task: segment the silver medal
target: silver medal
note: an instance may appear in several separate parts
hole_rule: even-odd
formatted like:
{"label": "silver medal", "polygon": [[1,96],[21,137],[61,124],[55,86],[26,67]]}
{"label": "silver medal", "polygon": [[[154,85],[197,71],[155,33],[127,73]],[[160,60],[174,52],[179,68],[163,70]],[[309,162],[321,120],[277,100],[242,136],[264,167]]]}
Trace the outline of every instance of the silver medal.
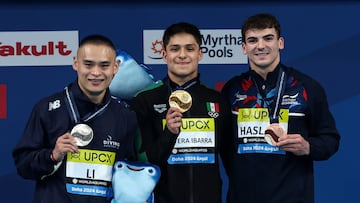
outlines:
{"label": "silver medal", "polygon": [[93,137],[93,131],[91,127],[85,124],[78,124],[74,126],[75,127],[71,130],[71,134],[75,139],[76,141],[78,146],[85,146],[89,144],[92,141]]}

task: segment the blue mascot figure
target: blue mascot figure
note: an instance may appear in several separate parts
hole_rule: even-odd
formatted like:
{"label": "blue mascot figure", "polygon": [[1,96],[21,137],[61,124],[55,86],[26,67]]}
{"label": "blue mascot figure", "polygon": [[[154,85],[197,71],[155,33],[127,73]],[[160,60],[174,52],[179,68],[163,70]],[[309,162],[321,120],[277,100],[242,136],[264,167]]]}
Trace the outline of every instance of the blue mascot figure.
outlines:
{"label": "blue mascot figure", "polygon": [[[112,192],[108,195],[112,203],[153,203],[153,191],[160,177],[161,172],[159,167],[146,161],[146,154],[139,154],[138,156],[139,162],[118,161],[114,164],[112,180]],[[130,107],[132,98],[140,91],[144,89],[151,84],[155,83],[154,78],[151,73],[151,68],[143,64],[139,64],[126,52],[122,50],[118,50],[116,59],[120,61],[120,65],[119,70],[113,79],[109,87],[111,94],[118,102],[123,103],[126,107]],[[138,140],[140,143],[140,135]],[[137,147],[139,148],[139,142]]]}
{"label": "blue mascot figure", "polygon": [[146,87],[154,83],[154,79],[151,73],[151,68],[150,68],[144,64],[139,64],[135,61],[133,57],[126,52],[122,50],[118,50],[116,60],[120,60],[120,64],[119,71],[115,75],[109,87],[111,94],[125,104],[130,105],[132,99],[135,94],[142,90]]}
{"label": "blue mascot figure", "polygon": [[114,197],[110,203],[137,203],[152,202],[152,193],[160,177],[160,168],[157,166],[149,163],[143,162],[137,162],[117,161],[114,166],[113,170],[113,174],[112,181]]}

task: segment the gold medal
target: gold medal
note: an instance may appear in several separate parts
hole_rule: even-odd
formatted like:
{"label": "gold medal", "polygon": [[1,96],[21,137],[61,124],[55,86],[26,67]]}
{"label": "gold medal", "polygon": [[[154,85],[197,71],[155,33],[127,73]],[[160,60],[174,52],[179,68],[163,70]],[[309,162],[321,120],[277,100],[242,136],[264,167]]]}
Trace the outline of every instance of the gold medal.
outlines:
{"label": "gold medal", "polygon": [[169,103],[170,107],[175,107],[179,109],[182,113],[185,112],[190,109],[190,108],[192,104],[192,98],[190,94],[187,91],[183,90],[177,90],[173,92],[172,93],[169,98]]}
{"label": "gold medal", "polygon": [[92,141],[93,137],[93,131],[91,127],[85,124],[79,124],[75,125],[71,132],[71,134],[75,139],[77,143],[78,146],[85,146],[89,144]]}
{"label": "gold medal", "polygon": [[264,137],[267,143],[271,145],[276,146],[276,144],[278,141],[279,137],[286,134],[286,132],[285,128],[277,123],[272,123],[266,128]]}

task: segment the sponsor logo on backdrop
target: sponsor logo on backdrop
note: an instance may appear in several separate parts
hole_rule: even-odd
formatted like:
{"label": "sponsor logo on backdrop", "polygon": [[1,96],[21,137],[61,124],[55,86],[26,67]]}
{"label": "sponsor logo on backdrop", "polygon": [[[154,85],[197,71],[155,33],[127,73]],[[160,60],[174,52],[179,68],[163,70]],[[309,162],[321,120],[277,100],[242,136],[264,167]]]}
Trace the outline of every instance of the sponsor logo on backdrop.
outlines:
{"label": "sponsor logo on backdrop", "polygon": [[7,100],[6,85],[4,84],[0,84],[0,119],[3,119],[7,118]]}
{"label": "sponsor logo on backdrop", "polygon": [[71,65],[73,56],[75,56],[79,40],[78,31],[20,31],[16,32],[0,32],[0,66],[42,66],[65,65]]}
{"label": "sponsor logo on backdrop", "polygon": [[[241,29],[201,29],[202,37],[202,45],[201,47],[204,54],[203,58],[200,62],[200,64],[247,64],[247,57],[242,53],[241,42]],[[162,59],[161,53],[163,49],[163,45],[162,40],[163,30],[143,30],[144,64],[166,64]]]}

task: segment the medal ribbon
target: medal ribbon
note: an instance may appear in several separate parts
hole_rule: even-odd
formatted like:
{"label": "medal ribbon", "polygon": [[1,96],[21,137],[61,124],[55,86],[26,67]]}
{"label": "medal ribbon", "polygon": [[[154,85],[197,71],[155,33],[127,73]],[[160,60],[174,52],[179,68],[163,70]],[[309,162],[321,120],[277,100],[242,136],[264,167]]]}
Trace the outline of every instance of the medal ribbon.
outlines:
{"label": "medal ribbon", "polygon": [[81,122],[79,121],[86,122],[94,118],[104,112],[105,110],[108,106],[110,102],[110,100],[108,100],[106,104],[101,108],[98,110],[94,112],[91,112],[86,115],[82,118],[80,118],[80,115],[78,111],[77,107],[75,103],[75,100],[72,93],[69,89],[68,87],[65,87],[66,98],[66,102],[71,118],[75,124],[77,124]]}
{"label": "medal ribbon", "polygon": [[280,68],[277,84],[276,90],[277,89],[276,97],[275,108],[271,108],[269,106],[269,113],[273,109],[272,115],[271,115],[270,119],[270,123],[278,123],[279,121],[278,117],[279,119],[280,103],[282,101],[280,101],[283,96],[285,88],[285,84],[286,76],[285,72],[281,69]]}
{"label": "medal ribbon", "polygon": [[[285,89],[285,87],[286,83],[285,84],[286,79],[286,75],[284,71],[280,67],[279,73],[276,84],[276,91],[274,99],[275,103],[275,106],[271,105],[267,105],[269,106],[267,107],[270,115],[270,123],[278,123],[279,121],[278,117],[279,119],[280,104],[281,100],[280,100],[283,96]],[[259,93],[260,93],[260,89],[259,89],[257,84],[255,80],[254,81],[254,82]],[[264,100],[266,99],[265,97]]]}
{"label": "medal ribbon", "polygon": [[188,84],[185,83],[183,86],[180,86],[176,87],[176,90],[185,90],[189,88],[197,83],[197,80],[195,80],[193,81]]}

